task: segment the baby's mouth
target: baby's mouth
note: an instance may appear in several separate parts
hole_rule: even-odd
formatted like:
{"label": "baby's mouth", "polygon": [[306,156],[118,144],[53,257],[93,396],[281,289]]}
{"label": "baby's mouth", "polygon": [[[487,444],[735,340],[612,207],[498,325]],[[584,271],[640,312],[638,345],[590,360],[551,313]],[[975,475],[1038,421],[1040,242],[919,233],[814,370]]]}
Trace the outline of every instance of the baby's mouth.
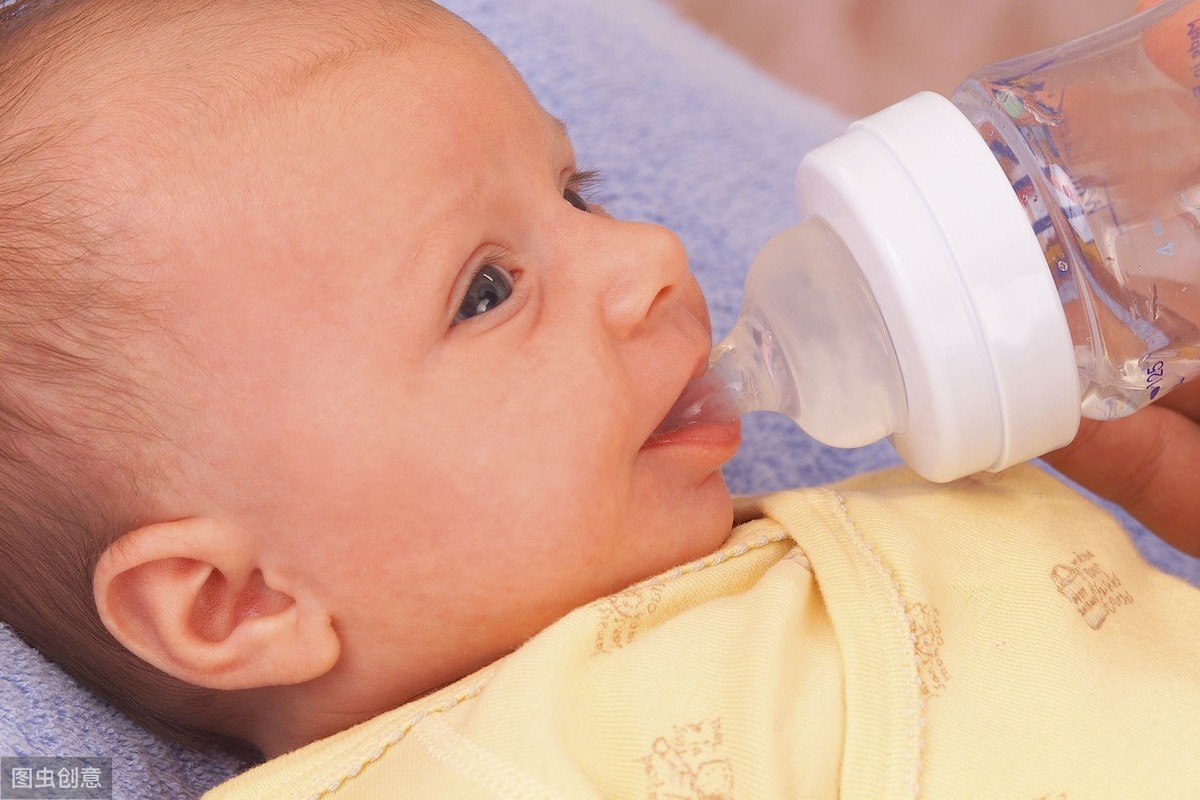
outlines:
{"label": "baby's mouth", "polygon": [[702,425],[727,425],[738,420],[740,413],[735,399],[718,373],[709,370],[690,381],[684,388],[678,400],[649,438],[647,444],[664,443],[670,441],[680,433]]}

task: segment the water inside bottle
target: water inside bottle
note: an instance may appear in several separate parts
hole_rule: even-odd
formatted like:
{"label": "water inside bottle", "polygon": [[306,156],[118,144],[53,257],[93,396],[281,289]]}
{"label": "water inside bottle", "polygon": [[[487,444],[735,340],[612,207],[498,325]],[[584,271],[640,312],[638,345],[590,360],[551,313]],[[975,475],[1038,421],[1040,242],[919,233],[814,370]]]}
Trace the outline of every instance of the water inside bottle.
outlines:
{"label": "water inside bottle", "polygon": [[1108,43],[1095,39],[1054,51],[1052,60],[1043,53],[987,68],[965,83],[954,97],[991,146],[1026,209],[1057,285],[1075,344],[1083,389],[1082,408],[1086,416],[1103,419],[1125,415],[1200,372],[1200,144],[1200,77],[1195,87],[1169,78],[1148,57],[1140,39],[1131,46],[1119,46],[1119,29]]}

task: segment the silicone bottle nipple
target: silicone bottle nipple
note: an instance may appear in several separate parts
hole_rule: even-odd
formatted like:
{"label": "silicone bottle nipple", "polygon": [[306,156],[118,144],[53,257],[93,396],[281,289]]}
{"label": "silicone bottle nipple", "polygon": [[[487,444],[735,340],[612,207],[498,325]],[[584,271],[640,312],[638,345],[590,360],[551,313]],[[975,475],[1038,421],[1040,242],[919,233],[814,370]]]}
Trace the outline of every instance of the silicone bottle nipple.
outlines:
{"label": "silicone bottle nipple", "polygon": [[904,387],[886,326],[862,273],[838,236],[821,219],[813,219],[777,234],[757,255],[747,279],[743,312],[727,337],[713,350],[709,371],[691,383],[659,430],[677,429],[722,415],[764,410],[786,414],[817,440],[837,447],[854,447],[872,443],[901,429],[906,419]]}

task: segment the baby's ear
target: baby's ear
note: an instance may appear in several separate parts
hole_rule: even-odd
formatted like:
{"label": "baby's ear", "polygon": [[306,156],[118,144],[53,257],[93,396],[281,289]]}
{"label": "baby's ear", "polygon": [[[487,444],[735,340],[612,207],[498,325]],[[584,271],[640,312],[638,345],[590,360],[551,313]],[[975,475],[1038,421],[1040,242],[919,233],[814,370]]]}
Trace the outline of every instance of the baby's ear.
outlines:
{"label": "baby's ear", "polygon": [[202,517],[147,525],[124,535],[103,553],[94,572],[93,589],[97,610],[106,627],[124,647],[160,670],[195,686],[227,690],[298,684],[324,675],[337,661],[341,645],[329,614],[316,598],[272,584],[278,582],[261,568],[253,545],[234,528]]}

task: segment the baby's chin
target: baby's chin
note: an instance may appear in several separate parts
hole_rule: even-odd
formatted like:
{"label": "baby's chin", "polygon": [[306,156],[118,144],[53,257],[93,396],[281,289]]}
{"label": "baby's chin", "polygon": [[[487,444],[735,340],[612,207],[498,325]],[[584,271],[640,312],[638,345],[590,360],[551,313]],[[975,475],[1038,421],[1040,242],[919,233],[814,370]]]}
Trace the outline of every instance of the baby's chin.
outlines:
{"label": "baby's chin", "polygon": [[689,516],[691,528],[683,542],[684,552],[670,568],[705,557],[720,549],[728,540],[732,532],[734,517],[734,504],[721,472],[717,469],[700,488],[696,503]]}
{"label": "baby's chin", "polygon": [[713,535],[711,551],[717,549],[729,539],[734,525],[734,505],[732,496],[726,485],[722,471],[717,471],[714,475],[715,480],[720,482],[720,502],[713,513],[712,527]]}

